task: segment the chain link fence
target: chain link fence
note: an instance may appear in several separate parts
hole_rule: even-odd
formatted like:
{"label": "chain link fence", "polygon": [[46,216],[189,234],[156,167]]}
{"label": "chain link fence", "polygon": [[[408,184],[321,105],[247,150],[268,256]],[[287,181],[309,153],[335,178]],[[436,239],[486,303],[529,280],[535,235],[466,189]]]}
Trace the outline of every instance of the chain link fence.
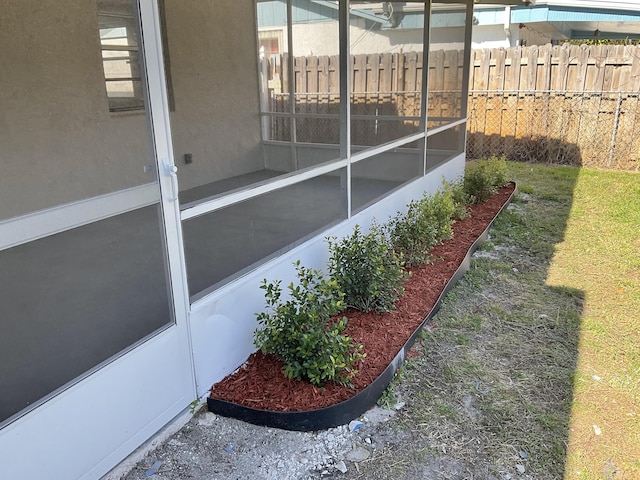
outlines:
{"label": "chain link fence", "polygon": [[[471,159],[503,155],[511,160],[541,162],[623,170],[640,170],[640,92],[523,91],[471,91],[469,95],[467,133],[467,157]],[[417,132],[419,128],[419,95],[414,92],[401,92],[405,95],[354,95],[352,105],[352,143],[359,145],[376,145]],[[305,94],[296,96],[296,142],[338,144],[340,139],[339,98],[336,94]],[[291,118],[286,115],[288,96],[279,95],[274,109],[285,115],[271,118],[268,127],[270,139],[291,141]],[[439,119],[438,114],[451,112],[452,108],[442,109],[436,95],[429,99],[430,118]]]}
{"label": "chain link fence", "polygon": [[624,170],[640,170],[640,93],[636,92],[509,91],[470,91],[468,116],[467,157],[471,159],[494,155],[506,157],[511,160],[544,162]]}

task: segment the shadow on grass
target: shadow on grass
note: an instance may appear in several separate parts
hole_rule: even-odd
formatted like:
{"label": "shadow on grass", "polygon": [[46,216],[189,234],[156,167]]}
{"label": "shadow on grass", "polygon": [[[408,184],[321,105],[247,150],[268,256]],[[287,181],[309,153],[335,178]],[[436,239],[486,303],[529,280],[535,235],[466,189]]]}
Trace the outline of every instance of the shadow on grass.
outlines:
{"label": "shadow on grass", "polygon": [[467,155],[469,159],[485,158],[493,155],[498,156],[505,156],[508,160],[523,162],[539,162],[556,165],[568,165],[579,166],[583,164],[582,154],[578,145],[555,138],[544,136],[524,136],[520,138],[495,134],[487,135],[481,132],[468,133],[467,140]]}
{"label": "shadow on grass", "polygon": [[550,167],[520,163],[509,163],[510,178],[518,183],[520,193],[495,222],[488,240],[475,255],[470,270],[449,295],[440,311],[422,337],[423,348],[406,364],[394,388],[396,395],[408,405],[397,416],[397,427],[409,438],[392,440],[381,448],[384,453],[349,478],[366,478],[373,471],[380,478],[512,478],[524,471],[536,479],[564,477],[581,325],[585,296],[582,290],[548,285],[547,279],[557,246],[563,241],[572,205],[579,169],[572,167]]}
{"label": "shadow on grass", "polygon": [[[510,167],[511,178],[519,184],[521,193],[510,209],[499,218],[494,227],[491,241],[484,250],[485,254],[492,251],[498,254],[495,260],[489,256],[484,267],[481,253],[478,269],[487,269],[487,280],[478,292],[483,297],[492,299],[478,306],[485,320],[486,334],[482,340],[487,358],[484,362],[488,369],[500,379],[495,398],[480,400],[481,410],[486,412],[485,427],[517,454],[511,465],[521,465],[538,478],[558,478],[564,476],[578,360],[579,338],[586,294],[575,288],[548,285],[549,272],[559,244],[564,241],[573,201],[574,192],[580,170],[572,167],[558,167],[513,163]],[[503,450],[505,460],[509,458],[508,451]]]}

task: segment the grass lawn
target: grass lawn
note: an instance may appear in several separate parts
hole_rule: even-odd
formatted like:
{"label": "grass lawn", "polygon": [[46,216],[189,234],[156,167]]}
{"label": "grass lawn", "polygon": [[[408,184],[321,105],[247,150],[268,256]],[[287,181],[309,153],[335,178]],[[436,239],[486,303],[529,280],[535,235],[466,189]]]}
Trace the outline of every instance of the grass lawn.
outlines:
{"label": "grass lawn", "polygon": [[383,400],[394,404],[394,395],[407,404],[389,424],[386,443],[377,446],[371,458],[345,478],[421,478],[640,479],[640,178],[638,174],[596,171],[571,167],[509,163],[509,178],[517,181],[520,193],[494,224],[489,241],[478,252],[467,275],[460,281],[423,335],[414,358],[408,360]]}
{"label": "grass lawn", "polygon": [[570,421],[566,469],[566,478],[640,478],[640,175],[593,171],[584,169],[579,172],[573,193],[573,200],[563,242],[556,245],[547,280],[548,285],[571,288],[584,292],[584,305],[580,323],[578,357]]}

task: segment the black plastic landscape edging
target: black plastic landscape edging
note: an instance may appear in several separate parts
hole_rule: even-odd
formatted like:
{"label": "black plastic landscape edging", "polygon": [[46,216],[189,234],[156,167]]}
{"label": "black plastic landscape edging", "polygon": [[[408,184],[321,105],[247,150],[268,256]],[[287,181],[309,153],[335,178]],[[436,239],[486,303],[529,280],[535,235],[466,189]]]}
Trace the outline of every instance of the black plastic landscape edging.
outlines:
{"label": "black plastic landscape edging", "polygon": [[235,418],[252,424],[295,431],[313,431],[326,429],[346,424],[364,413],[372,407],[392,380],[399,367],[403,364],[405,357],[423,328],[439,310],[443,299],[468,270],[471,262],[471,257],[480,244],[487,240],[489,230],[498,216],[509,204],[517,191],[517,185],[513,182],[515,189],[491,222],[470,247],[464,259],[452,277],[446,285],[432,308],[385,370],[367,387],[352,397],[340,403],[319,409],[299,412],[282,412],[261,410],[218,399],[207,398],[208,410],[225,417]]}

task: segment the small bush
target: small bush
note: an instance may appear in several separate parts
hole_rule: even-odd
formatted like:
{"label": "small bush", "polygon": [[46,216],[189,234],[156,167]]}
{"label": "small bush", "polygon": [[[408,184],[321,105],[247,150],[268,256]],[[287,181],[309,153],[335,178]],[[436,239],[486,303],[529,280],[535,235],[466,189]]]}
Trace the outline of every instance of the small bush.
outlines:
{"label": "small bush", "polygon": [[330,251],[329,270],[331,277],[336,280],[339,288],[345,295],[344,300],[347,305],[365,312],[373,311],[380,312],[391,311],[404,291],[402,284],[407,276],[403,269],[402,257],[393,250],[379,227],[373,225],[368,234],[362,234],[357,224],[352,235],[337,241],[333,239],[327,239]]}
{"label": "small bush", "polygon": [[432,196],[425,194],[421,200],[409,202],[406,215],[399,214],[389,222],[387,229],[389,238],[393,248],[403,256],[406,266],[411,267],[430,261],[430,252],[433,247],[442,241],[452,237],[452,218],[455,208],[451,195],[440,190]]}
{"label": "small bush", "polygon": [[436,245],[444,240],[452,238],[453,234],[452,226],[453,222],[452,218],[455,212],[455,205],[452,196],[446,191],[438,191],[432,196],[424,196],[421,201],[426,214],[430,216],[434,222],[436,235],[435,239]]}
{"label": "small bush", "polygon": [[290,296],[286,301],[281,299],[282,294],[281,281],[270,283],[265,279],[260,287],[265,291],[267,311],[257,314],[257,319],[262,328],[255,331],[254,343],[262,352],[274,354],[285,364],[284,373],[286,377],[301,380],[305,379],[315,385],[321,386],[330,381],[349,386],[352,375],[356,373],[355,364],[363,359],[362,345],[356,345],[351,338],[343,334],[347,326],[347,317],[332,322],[330,317],[344,310],[343,294],[339,289],[336,281],[324,279],[320,271],[303,268],[298,261],[296,267],[299,285],[290,284],[288,288]]}
{"label": "small bush", "polygon": [[471,200],[472,203],[482,203],[497,191],[501,187],[506,184],[507,166],[505,157],[497,157],[493,156],[486,159],[480,160],[467,164],[465,168],[464,183],[464,190]]}
{"label": "small bush", "polygon": [[470,215],[468,206],[471,202],[469,197],[465,191],[464,186],[464,179],[460,179],[452,182],[443,181],[443,191],[445,194],[450,196],[453,203],[454,209],[452,217],[456,220],[461,220],[468,217]]}

